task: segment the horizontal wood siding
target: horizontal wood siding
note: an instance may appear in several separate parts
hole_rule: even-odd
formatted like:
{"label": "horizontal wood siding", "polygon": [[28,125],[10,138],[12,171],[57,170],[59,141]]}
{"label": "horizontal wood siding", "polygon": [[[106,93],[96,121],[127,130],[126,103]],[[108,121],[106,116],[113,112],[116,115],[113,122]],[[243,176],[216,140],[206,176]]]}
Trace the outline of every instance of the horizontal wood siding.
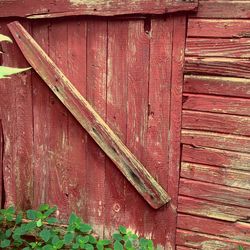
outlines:
{"label": "horizontal wood siding", "polygon": [[249,219],[250,197],[250,106],[250,80],[249,67],[250,53],[249,32],[250,26],[249,13],[250,1],[200,0],[198,14],[189,16],[185,55],[185,71],[183,91],[182,134],[181,138],[182,146],[182,152],[181,175],[179,189],[177,235],[176,243],[180,248],[195,249],[236,249],[241,245],[246,249],[250,249],[250,223]]}

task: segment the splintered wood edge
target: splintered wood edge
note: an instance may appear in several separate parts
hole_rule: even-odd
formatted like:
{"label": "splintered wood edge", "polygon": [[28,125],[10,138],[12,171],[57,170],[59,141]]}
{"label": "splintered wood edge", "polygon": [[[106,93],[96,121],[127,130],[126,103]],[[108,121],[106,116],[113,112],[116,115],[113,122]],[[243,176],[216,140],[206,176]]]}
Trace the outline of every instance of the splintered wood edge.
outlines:
{"label": "splintered wood edge", "polygon": [[24,56],[34,69],[76,119],[112,161],[128,180],[151,206],[156,209],[157,209],[166,204],[170,199],[169,195],[166,192],[156,181],[139,161],[123,143],[88,102],[78,91],[62,72],[21,25],[19,22],[13,22],[7,25],[22,52]]}

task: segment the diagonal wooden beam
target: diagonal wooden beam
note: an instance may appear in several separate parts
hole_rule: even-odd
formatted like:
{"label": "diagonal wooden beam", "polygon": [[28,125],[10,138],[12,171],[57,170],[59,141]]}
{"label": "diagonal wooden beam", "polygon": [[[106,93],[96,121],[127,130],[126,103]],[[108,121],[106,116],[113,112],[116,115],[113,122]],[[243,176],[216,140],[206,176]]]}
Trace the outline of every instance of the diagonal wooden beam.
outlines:
{"label": "diagonal wooden beam", "polygon": [[84,98],[49,57],[29,34],[20,24],[19,22],[11,22],[8,26],[13,36],[22,52],[29,63],[65,106],[100,147],[129,181],[151,206],[156,209],[159,208],[168,202],[170,198],[166,192],[156,181],[139,161],[130,151],[93,108]]}

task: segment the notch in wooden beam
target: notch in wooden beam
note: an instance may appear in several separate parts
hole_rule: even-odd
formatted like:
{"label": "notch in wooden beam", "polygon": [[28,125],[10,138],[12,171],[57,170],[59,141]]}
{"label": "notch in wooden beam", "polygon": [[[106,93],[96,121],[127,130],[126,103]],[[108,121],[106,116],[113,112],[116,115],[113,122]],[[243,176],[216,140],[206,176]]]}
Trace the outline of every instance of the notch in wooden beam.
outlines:
{"label": "notch in wooden beam", "polygon": [[130,151],[99,115],[90,104],[78,91],[62,72],[29,34],[21,25],[18,21],[8,24],[9,28],[24,56],[30,64],[54,93],[88,133],[112,161],[128,180],[151,206],[156,209],[160,208],[170,200],[169,196],[166,192],[155,180],[141,163]]}

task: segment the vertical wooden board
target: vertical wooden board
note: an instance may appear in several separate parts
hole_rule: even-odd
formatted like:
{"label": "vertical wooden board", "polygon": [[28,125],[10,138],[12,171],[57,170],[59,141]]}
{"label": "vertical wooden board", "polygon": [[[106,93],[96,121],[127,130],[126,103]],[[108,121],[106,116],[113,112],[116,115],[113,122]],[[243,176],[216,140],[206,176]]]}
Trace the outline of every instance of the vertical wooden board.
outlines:
{"label": "vertical wooden board", "polygon": [[[49,165],[47,197],[49,203],[57,205],[60,219],[64,220],[68,218],[69,213],[68,208],[69,205],[68,200],[68,189],[69,169],[71,165],[68,160],[69,148],[68,143],[68,111],[56,97],[51,95],[50,98],[49,113],[48,115],[50,136],[49,141]],[[67,31],[67,21],[58,20],[54,20],[51,25],[49,31],[49,54],[51,58],[62,71],[67,75],[68,71],[67,62],[68,40]]]}
{"label": "vertical wooden board", "polygon": [[[17,209],[27,209],[31,207],[33,194],[32,152],[33,141],[32,102],[32,85],[29,71],[19,75],[13,76],[9,79],[3,80],[3,86],[1,83],[1,97],[2,101],[1,106],[2,107],[1,112],[3,115],[3,130],[5,143],[4,164],[5,187],[6,198],[5,207],[13,203]],[[5,52],[3,55],[3,65],[15,67],[27,67],[28,65],[16,44],[3,43],[2,45]],[[4,22],[0,33],[10,36],[10,35]],[[23,24],[27,30],[31,29],[25,21]]]}
{"label": "vertical wooden board", "polygon": [[[33,168],[34,176],[34,188],[33,205],[36,209],[39,205],[39,204],[47,202],[47,198],[48,192],[47,187],[48,178],[50,178],[48,175],[50,166],[48,160],[50,156],[49,152],[50,130],[51,126],[49,116],[49,106],[51,105],[50,101],[53,97],[53,93],[49,89],[44,83],[42,79],[35,73],[37,72],[32,72],[33,98],[33,112],[34,134],[34,148],[33,146],[34,154]],[[49,48],[48,31],[49,22],[36,22],[32,24],[32,35],[34,38],[44,50],[44,51],[48,53]]]}
{"label": "vertical wooden board", "polygon": [[168,217],[167,241],[170,242],[171,249],[175,249],[175,241],[177,210],[178,187],[179,181],[180,159],[181,158],[180,154],[181,146],[180,148],[181,134],[181,120],[182,98],[183,75],[184,53],[186,30],[186,16],[175,16],[174,19],[173,44],[172,60],[171,101],[170,119],[169,142],[168,140],[170,146],[169,151],[169,160],[168,183],[168,193],[172,199],[167,211]]}
{"label": "vertical wooden board", "polygon": [[[69,165],[68,193],[69,205],[69,211],[73,211],[85,219],[86,215],[86,176],[86,151],[87,133],[70,113],[69,115],[68,135],[69,137],[69,156],[68,154]],[[68,76],[70,80],[81,94],[82,96],[86,97],[86,86],[87,68],[86,64],[87,56],[87,21],[81,18],[82,19],[73,19],[68,21],[68,49],[67,53],[68,63]]]}
{"label": "vertical wooden board", "polygon": [[[104,118],[106,117],[106,98],[107,94],[106,89],[106,85],[107,51],[107,20],[89,20],[87,24],[87,99],[93,106],[98,113]],[[95,226],[96,231],[102,236],[104,231],[103,225],[104,223],[104,208],[105,186],[105,156],[101,149],[97,145],[89,136],[87,142],[86,186],[87,218],[88,222]]]}
{"label": "vertical wooden board", "polygon": [[[127,57],[128,41],[128,21],[108,21],[108,42],[107,75],[107,123],[120,138],[126,144],[127,112],[127,65],[126,61]],[[124,204],[124,190],[125,180],[121,173],[109,159],[106,163],[105,180],[105,237],[110,237],[116,227],[117,229],[119,225],[124,225],[125,202]]]}
{"label": "vertical wooden board", "polygon": [[[147,141],[145,145],[145,161],[149,171],[157,180],[166,191],[168,187],[168,153],[169,148],[168,139],[170,108],[170,101],[172,50],[172,42],[173,20],[171,17],[164,19],[152,19],[151,23],[150,42],[150,59],[149,82],[149,91],[147,133],[146,135]],[[164,207],[157,210],[149,209],[145,210],[144,217],[144,231],[152,233],[151,236],[159,246],[166,247],[166,231],[169,226],[167,223],[167,208]]]}
{"label": "vertical wooden board", "polygon": [[[127,146],[137,157],[145,166],[145,153],[146,137],[148,117],[148,85],[149,77],[148,79],[149,71],[149,38],[144,29],[144,20],[135,20],[129,21],[128,38],[127,62],[128,66],[128,90],[127,113]],[[142,235],[144,231],[144,212],[148,207],[144,200],[140,197],[134,188],[128,183],[125,184],[125,225],[137,230]]]}

